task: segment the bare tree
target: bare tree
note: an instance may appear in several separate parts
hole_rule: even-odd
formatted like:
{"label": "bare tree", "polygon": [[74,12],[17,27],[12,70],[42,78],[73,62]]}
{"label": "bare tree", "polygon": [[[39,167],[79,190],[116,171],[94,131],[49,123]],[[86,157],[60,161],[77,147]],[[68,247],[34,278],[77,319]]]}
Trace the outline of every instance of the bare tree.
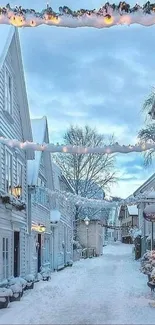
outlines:
{"label": "bare tree", "polygon": [[[154,88],[153,90],[145,101],[143,107],[143,111],[145,115],[145,127],[140,130],[138,134],[139,139],[144,142],[150,140],[155,141],[155,123],[153,119],[154,119],[155,109],[155,95]],[[153,149],[151,149],[144,153],[144,164],[146,167],[149,166],[152,162],[152,160],[155,155],[155,150]]]}
{"label": "bare tree", "polygon": [[[104,189],[109,190],[111,184],[116,183],[115,159],[115,155],[101,154],[66,154],[55,154],[55,160],[61,169],[67,179],[69,180],[77,195],[81,195],[82,197],[95,198],[101,198]],[[66,145],[92,147],[101,146],[105,145],[105,137],[97,132],[96,130],[88,126],[83,127],[75,126],[70,126],[64,136],[64,144]],[[78,219],[81,209],[77,205],[76,210],[76,219]],[[109,145],[113,143],[113,135],[109,141]]]}

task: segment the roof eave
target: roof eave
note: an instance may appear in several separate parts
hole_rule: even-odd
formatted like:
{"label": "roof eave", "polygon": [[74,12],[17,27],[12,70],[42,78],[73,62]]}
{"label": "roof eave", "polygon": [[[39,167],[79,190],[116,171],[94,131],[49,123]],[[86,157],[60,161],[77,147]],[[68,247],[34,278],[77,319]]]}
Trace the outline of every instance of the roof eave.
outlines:
{"label": "roof eave", "polygon": [[155,181],[155,172],[151,177],[146,180],[147,181],[143,183],[133,194],[135,196],[140,193],[144,192],[145,190],[148,186],[149,184],[150,186],[152,182]]}

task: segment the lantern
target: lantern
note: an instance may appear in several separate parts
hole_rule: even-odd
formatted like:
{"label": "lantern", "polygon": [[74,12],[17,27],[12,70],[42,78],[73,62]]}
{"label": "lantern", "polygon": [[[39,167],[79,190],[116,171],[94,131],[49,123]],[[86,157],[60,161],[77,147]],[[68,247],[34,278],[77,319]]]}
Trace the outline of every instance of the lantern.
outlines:
{"label": "lantern", "polygon": [[19,185],[18,185],[12,189],[12,193],[15,197],[19,199],[21,197],[22,191],[22,187]]}

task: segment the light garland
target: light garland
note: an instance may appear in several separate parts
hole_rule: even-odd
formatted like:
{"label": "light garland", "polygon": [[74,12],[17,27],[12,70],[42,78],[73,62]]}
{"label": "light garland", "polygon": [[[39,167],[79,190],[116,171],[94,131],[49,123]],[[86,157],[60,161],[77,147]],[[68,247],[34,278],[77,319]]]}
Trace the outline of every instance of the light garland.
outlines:
{"label": "light garland", "polygon": [[116,207],[124,205],[137,205],[141,203],[155,203],[155,198],[153,199],[148,198],[149,193],[142,194],[135,196],[137,197],[131,196],[126,199],[123,199],[118,202],[110,200],[106,200],[90,199],[86,197],[83,197],[79,195],[68,192],[58,190],[52,191],[50,189],[46,188],[42,188],[51,198],[60,199],[61,202],[67,202],[72,204],[76,206],[86,207],[90,207],[98,210],[101,209],[105,209],[105,208],[109,209],[113,207]]}
{"label": "light garland", "polygon": [[0,24],[9,24],[13,25],[17,27],[35,27],[44,24],[54,26],[71,27],[69,28],[82,27],[90,27],[101,28],[110,27],[116,25],[122,25],[126,24],[128,25],[137,23],[146,26],[155,25],[155,4],[148,1],[142,6],[135,4],[132,8],[129,3],[124,2],[120,2],[119,5],[106,3],[100,8],[91,10],[81,9],[74,11],[67,7],[68,6],[59,7],[59,12],[54,12],[52,8],[49,5],[44,9],[40,12],[38,12],[33,9],[25,9],[20,6],[13,8],[8,4],[4,7],[0,7]]}
{"label": "light garland", "polygon": [[133,152],[142,152],[146,151],[150,149],[155,149],[155,144],[152,140],[145,142],[139,142],[138,144],[132,145],[120,145],[116,142],[115,144],[110,145],[106,145],[102,147],[90,147],[70,146],[62,145],[46,144],[47,143],[40,144],[33,142],[25,141],[27,142],[20,142],[19,140],[13,139],[7,139],[3,137],[0,137],[0,143],[8,146],[13,148],[17,148],[25,150],[31,149],[35,151],[47,151],[53,153],[60,153],[81,154],[107,154],[120,153],[125,154]]}

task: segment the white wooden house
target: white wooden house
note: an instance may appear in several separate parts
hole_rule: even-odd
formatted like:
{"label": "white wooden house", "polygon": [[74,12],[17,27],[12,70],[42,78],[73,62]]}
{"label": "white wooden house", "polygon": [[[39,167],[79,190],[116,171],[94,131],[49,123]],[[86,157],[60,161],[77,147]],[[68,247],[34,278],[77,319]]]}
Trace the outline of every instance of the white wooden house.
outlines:
{"label": "white wooden house", "polygon": [[[54,209],[51,212],[51,223],[53,240],[54,254],[54,270],[58,270],[62,269],[70,263],[73,259],[73,220],[75,213],[74,209],[75,209],[74,205],[72,204],[70,200],[61,200],[56,200]],[[69,192],[74,193],[74,191],[67,179],[65,178],[60,169],[56,164],[52,162],[52,167],[54,186],[54,190]],[[56,224],[55,221],[57,218],[58,222]]]}
{"label": "white wooden house", "polygon": [[[50,199],[50,195],[48,194],[46,189],[53,190],[52,167],[50,153],[48,152],[35,152],[35,159],[28,162],[28,175],[29,197],[29,223],[30,245],[30,249],[29,253],[30,259],[30,272],[36,275],[40,272],[42,267],[45,268],[47,267],[53,269],[53,265],[52,264],[53,258],[51,255],[53,252],[53,248],[51,240],[50,213],[51,208]],[[39,119],[32,119],[31,121],[33,137],[33,141],[37,143],[49,143],[48,126],[46,117]]]}
{"label": "white wooden house", "polygon": [[121,225],[122,229],[121,234],[122,238],[122,242],[125,243],[131,244],[133,240],[132,239],[131,232],[131,228],[137,227],[138,225],[138,210],[136,205],[131,206],[129,205],[123,205],[121,206],[120,207],[119,214],[119,218]]}
{"label": "white wooden house", "polygon": [[[142,201],[142,202],[138,204],[138,226],[141,232],[141,255],[143,255],[147,248],[148,249],[149,248],[150,250],[150,244],[152,232],[152,227],[151,222],[148,221],[144,219],[143,212],[146,206],[148,205],[147,200]],[[155,172],[151,177],[144,182],[133,194],[135,197],[139,195],[146,194],[146,198],[147,198],[149,202],[151,202],[151,198],[153,199],[152,202],[154,202],[155,194]],[[153,227],[153,236],[155,240],[155,227]],[[155,242],[154,245],[155,247]]]}
{"label": "white wooden house", "polygon": [[[28,272],[27,239],[27,160],[32,160],[35,154],[29,151],[26,152],[22,150],[14,149],[1,143],[0,148],[0,281],[13,275],[16,276],[20,275],[23,276]],[[21,141],[32,140],[32,135],[28,104],[24,76],[18,30],[13,27],[6,25],[1,25],[0,28],[0,136],[17,139]]]}

